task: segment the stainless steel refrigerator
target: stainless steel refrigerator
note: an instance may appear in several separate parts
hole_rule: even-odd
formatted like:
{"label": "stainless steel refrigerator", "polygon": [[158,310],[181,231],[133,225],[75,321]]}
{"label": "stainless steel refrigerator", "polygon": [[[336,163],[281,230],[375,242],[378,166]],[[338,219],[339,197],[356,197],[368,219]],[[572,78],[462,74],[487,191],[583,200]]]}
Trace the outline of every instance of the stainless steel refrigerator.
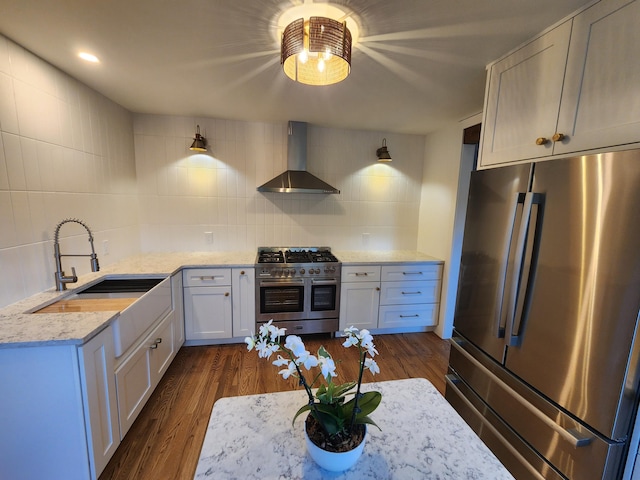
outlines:
{"label": "stainless steel refrigerator", "polygon": [[640,343],[637,334],[640,305],[640,149],[495,168],[472,173],[463,243],[446,397],[518,479],[540,478],[589,480],[621,478],[638,403]]}

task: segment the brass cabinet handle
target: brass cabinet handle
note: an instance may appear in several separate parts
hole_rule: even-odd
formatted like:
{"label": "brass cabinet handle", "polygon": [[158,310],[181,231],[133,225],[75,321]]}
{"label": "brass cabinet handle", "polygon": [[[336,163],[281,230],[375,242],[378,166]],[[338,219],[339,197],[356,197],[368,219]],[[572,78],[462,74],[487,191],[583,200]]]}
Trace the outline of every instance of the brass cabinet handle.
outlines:
{"label": "brass cabinet handle", "polygon": [[231,294],[229,292],[225,292],[224,296],[227,297]]}
{"label": "brass cabinet handle", "polygon": [[380,291],[381,290],[380,287],[376,287],[376,291]]}
{"label": "brass cabinet handle", "polygon": [[160,337],[155,339],[153,344],[148,348],[152,349],[156,349],[158,348],[158,344],[162,343],[162,337],[161,339]]}
{"label": "brass cabinet handle", "polygon": [[543,137],[538,137],[535,142],[537,146],[538,145],[544,145],[548,143],[549,141],[547,138]]}
{"label": "brass cabinet handle", "polygon": [[245,271],[243,269],[240,273],[240,275],[245,275]]}
{"label": "brass cabinet handle", "polygon": [[553,143],[554,142],[558,142],[561,141],[567,137],[564,134],[560,133],[555,133],[552,138]]}

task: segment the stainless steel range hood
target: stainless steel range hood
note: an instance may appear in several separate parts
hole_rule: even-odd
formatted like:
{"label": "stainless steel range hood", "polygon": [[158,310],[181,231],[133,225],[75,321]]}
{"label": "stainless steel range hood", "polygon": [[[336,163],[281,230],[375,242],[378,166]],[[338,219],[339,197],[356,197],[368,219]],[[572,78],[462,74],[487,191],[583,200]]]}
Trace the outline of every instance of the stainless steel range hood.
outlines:
{"label": "stainless steel range hood", "polygon": [[303,122],[289,121],[288,130],[287,171],[279,175],[256,189],[261,192],[300,193],[311,193],[338,194],[340,191],[310,173],[306,171],[307,149],[307,124]]}

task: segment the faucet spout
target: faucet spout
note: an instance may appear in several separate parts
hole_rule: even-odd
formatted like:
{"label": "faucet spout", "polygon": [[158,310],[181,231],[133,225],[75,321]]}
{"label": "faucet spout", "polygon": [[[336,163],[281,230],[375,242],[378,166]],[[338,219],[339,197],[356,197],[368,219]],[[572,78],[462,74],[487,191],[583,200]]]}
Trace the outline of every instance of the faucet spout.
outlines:
{"label": "faucet spout", "polygon": [[[99,271],[99,264],[97,256],[95,252],[92,233],[89,227],[83,222],[77,219],[70,218],[62,221],[56,226],[54,237],[54,256],[56,263],[56,270],[55,274],[56,288],[57,291],[65,291],[67,283],[75,283],[78,279],[76,274],[75,267],[72,267],[72,276],[66,276],[62,268],[62,256],[86,256],[90,257],[92,273]],[[60,250],[59,237],[60,228],[66,223],[78,223],[86,229],[91,248],[91,254],[67,254],[63,255]]]}

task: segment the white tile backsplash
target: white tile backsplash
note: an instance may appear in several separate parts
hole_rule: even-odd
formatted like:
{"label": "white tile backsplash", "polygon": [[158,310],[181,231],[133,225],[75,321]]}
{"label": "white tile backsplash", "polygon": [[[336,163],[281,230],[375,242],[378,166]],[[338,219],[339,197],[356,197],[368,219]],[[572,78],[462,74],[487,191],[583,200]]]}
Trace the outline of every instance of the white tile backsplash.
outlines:
{"label": "white tile backsplash", "polygon": [[[0,271],[0,307],[54,286],[53,236],[56,225],[65,218],[74,217],[80,218],[91,226],[101,264],[105,265],[140,251],[137,206],[137,191],[133,145],[133,119],[129,112],[0,35],[0,225]],[[65,224],[61,230],[63,253],[87,253],[89,248],[85,231],[75,231]],[[89,262],[83,257],[65,257],[62,266],[68,270],[75,265],[79,274],[89,272]],[[98,242],[108,238],[110,245],[110,256],[101,257]]]}
{"label": "white tile backsplash", "polygon": [[[308,170],[341,190],[339,195],[258,193],[256,187],[286,170],[287,124],[165,115],[133,114],[0,35],[0,220],[4,228],[0,229],[0,307],[53,286],[53,231],[63,218],[78,217],[90,225],[102,266],[139,251],[251,250],[264,245],[327,245],[337,249],[416,249],[425,138],[420,136],[337,129],[308,125]],[[61,228],[62,250],[81,254],[87,247],[86,233],[66,225]],[[205,155],[188,151],[198,125],[210,145]],[[384,137],[395,161],[384,166],[376,162],[375,152]],[[64,269],[76,266],[79,274],[89,270],[89,262],[81,258],[63,258]],[[109,255],[102,255],[101,241],[109,240]],[[212,232],[213,242],[207,242],[204,232]],[[366,247],[362,244],[363,233],[369,233]]]}

